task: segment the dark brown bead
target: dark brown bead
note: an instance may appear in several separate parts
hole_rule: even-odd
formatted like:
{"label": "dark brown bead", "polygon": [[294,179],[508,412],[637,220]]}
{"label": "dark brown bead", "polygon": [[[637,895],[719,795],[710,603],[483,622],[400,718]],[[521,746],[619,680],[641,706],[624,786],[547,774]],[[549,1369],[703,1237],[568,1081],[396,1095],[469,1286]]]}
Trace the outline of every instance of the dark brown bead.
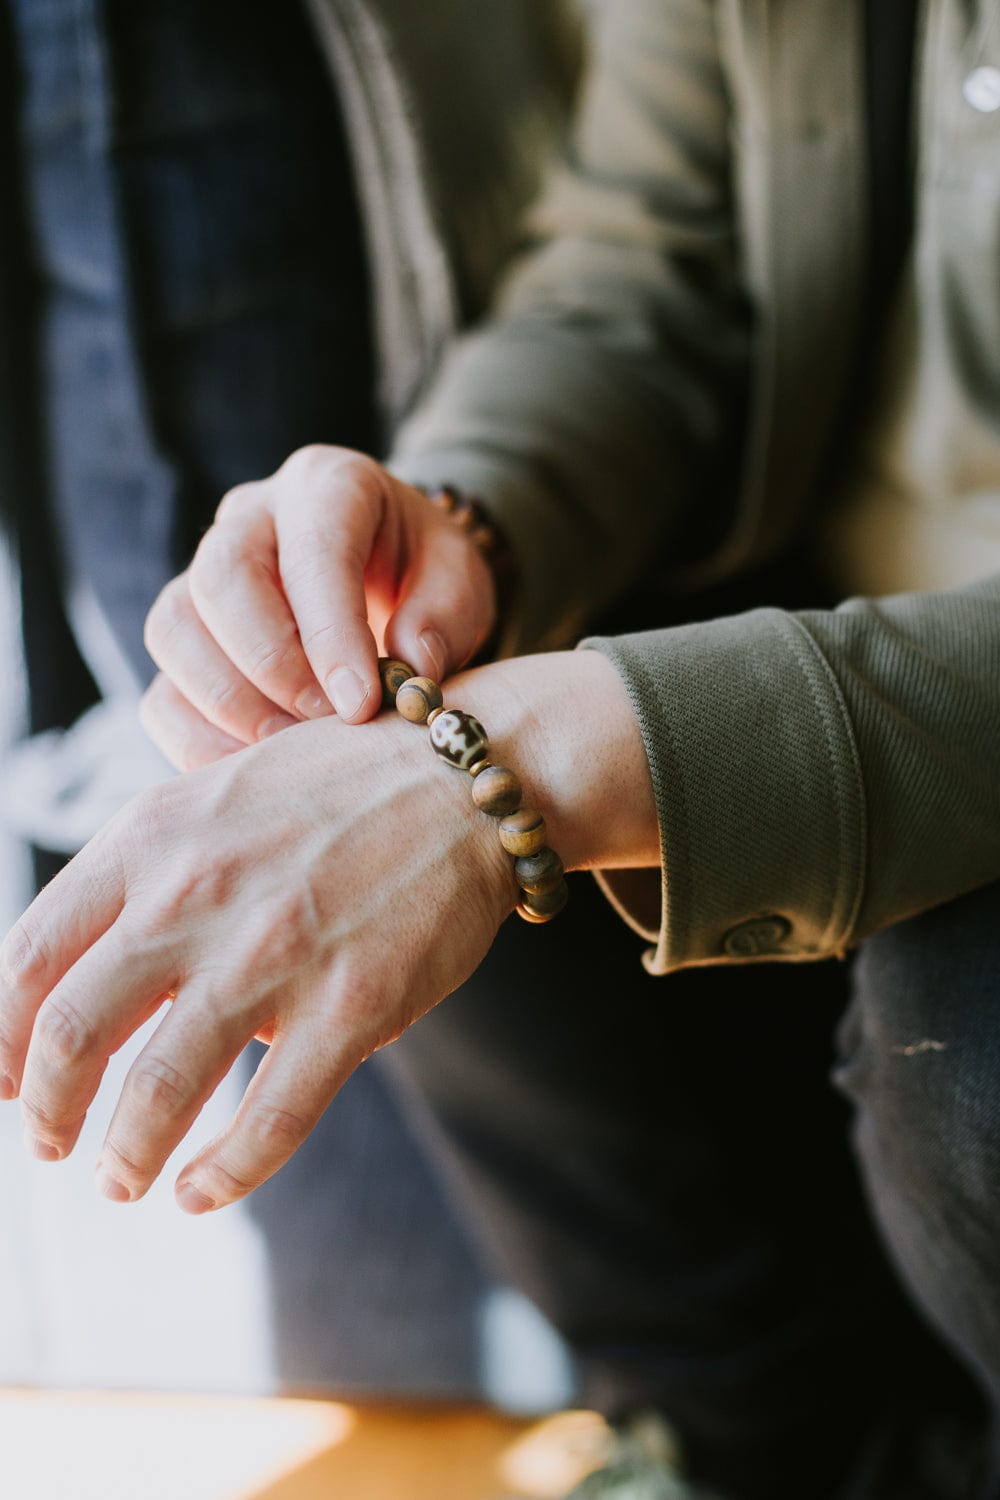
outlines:
{"label": "dark brown bead", "polygon": [[537,922],[550,920],[564,909],[569,899],[569,891],[565,880],[561,880],[554,888],[544,893],[527,895],[517,908],[518,912],[527,919]]}
{"label": "dark brown bead", "polygon": [[442,706],[443,696],[439,685],[427,677],[411,676],[397,691],[396,708],[403,717],[412,723],[424,723],[433,710]]}
{"label": "dark brown bead", "polygon": [[562,880],[564,873],[563,864],[558,854],[550,848],[544,847],[534,854],[516,859],[514,867],[515,877],[520,888],[533,897],[544,894],[554,889]]}
{"label": "dark brown bead", "polygon": [[400,660],[389,658],[379,658],[378,664],[382,688],[382,699],[383,709],[395,706],[398,691],[405,681],[414,677],[413,669]]}
{"label": "dark brown bead", "polygon": [[483,757],[488,748],[486,732],[480,722],[471,715],[461,710],[450,709],[436,718],[428,734],[434,750],[451,765],[466,771]]}
{"label": "dark brown bead", "polygon": [[541,814],[529,809],[522,809],[502,819],[499,829],[500,841],[507,852],[517,857],[533,854],[539,851],[546,843],[546,828],[545,821]]}
{"label": "dark brown bead", "polygon": [[476,777],[473,788],[473,797],[476,804],[483,812],[495,817],[505,817],[515,812],[521,804],[522,791],[520,780],[514,772],[504,766],[492,765]]}

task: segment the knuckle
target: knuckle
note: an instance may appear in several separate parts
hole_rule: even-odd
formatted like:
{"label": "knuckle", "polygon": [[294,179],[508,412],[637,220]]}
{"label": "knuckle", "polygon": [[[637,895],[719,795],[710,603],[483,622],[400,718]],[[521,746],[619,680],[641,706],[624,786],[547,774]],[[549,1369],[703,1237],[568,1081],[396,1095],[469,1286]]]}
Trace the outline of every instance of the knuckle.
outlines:
{"label": "knuckle", "polygon": [[70,1067],[79,1063],[97,1051],[98,1037],[96,1030],[67,999],[48,999],[38,1013],[35,1023],[34,1038],[45,1056],[61,1067]]}
{"label": "knuckle", "polygon": [[109,838],[112,832],[126,843],[148,851],[149,844],[158,840],[176,826],[176,810],[172,782],[164,782],[145,791],[126,805],[112,822],[106,826],[105,839]]}
{"label": "knuckle", "polygon": [[166,648],[178,630],[188,623],[190,616],[190,594],[186,574],[174,579],[163,588],[149,611],[144,628],[144,643],[151,656],[158,661],[158,654]]}
{"label": "knuckle", "polygon": [[342,457],[345,450],[333,445],[318,443],[309,443],[293,451],[282,465],[278,472],[282,477],[297,480],[312,478],[325,471]]}
{"label": "knuckle", "polygon": [[216,1156],[209,1164],[210,1173],[222,1187],[223,1191],[219,1196],[229,1202],[247,1196],[258,1185],[259,1179],[247,1176],[242,1172],[235,1172],[222,1156]]}
{"label": "knuckle", "polygon": [[303,1116],[280,1106],[259,1102],[248,1113],[246,1124],[247,1131],[253,1142],[269,1155],[290,1152],[305,1138],[311,1127],[310,1122]]}
{"label": "knuckle", "polygon": [[185,1115],[191,1107],[194,1097],[194,1091],[188,1078],[164,1059],[151,1057],[137,1064],[128,1083],[130,1101],[143,1116],[153,1116],[174,1120]]}
{"label": "knuckle", "polygon": [[215,522],[224,522],[235,518],[255,504],[260,497],[265,485],[262,481],[249,481],[233,487],[224,495],[216,510]]}
{"label": "knuckle", "polygon": [[246,540],[242,530],[234,526],[215,525],[203,536],[190,566],[191,586],[196,599],[227,585],[235,572],[241,568],[246,558]]}
{"label": "knuckle", "polygon": [[209,719],[216,722],[220,719],[227,719],[237,708],[244,687],[236,675],[221,675],[208,682],[203,689],[203,700],[204,712]]}
{"label": "knuckle", "polygon": [[126,1179],[145,1180],[156,1168],[157,1163],[151,1159],[145,1161],[138,1153],[138,1148],[121,1144],[118,1137],[109,1134],[104,1143],[102,1156],[114,1169],[116,1174]]}
{"label": "knuckle", "polygon": [[247,668],[252,679],[279,676],[288,668],[298,666],[298,641],[290,628],[279,637],[263,640],[248,648]]}
{"label": "knuckle", "polygon": [[57,1140],[71,1133],[80,1120],[78,1115],[72,1116],[45,1101],[41,1096],[32,1091],[21,1095],[21,1108],[24,1124],[34,1135],[43,1140]]}
{"label": "knuckle", "polygon": [[47,954],[41,939],[33,933],[26,919],[22,918],[9,932],[0,949],[0,976],[7,987],[15,991],[31,990],[42,978],[47,966]]}

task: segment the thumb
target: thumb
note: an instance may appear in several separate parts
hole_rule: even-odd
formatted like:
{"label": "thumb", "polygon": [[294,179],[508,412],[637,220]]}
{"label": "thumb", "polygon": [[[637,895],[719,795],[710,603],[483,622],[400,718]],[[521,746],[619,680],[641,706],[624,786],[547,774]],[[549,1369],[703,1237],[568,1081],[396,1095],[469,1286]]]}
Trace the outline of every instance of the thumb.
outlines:
{"label": "thumb", "polygon": [[487,561],[474,542],[445,518],[437,518],[425,529],[420,551],[413,561],[404,582],[401,602],[386,624],[385,639],[388,652],[409,664],[416,672],[441,682],[471,658],[492,633],[496,622],[497,603],[493,574]]}

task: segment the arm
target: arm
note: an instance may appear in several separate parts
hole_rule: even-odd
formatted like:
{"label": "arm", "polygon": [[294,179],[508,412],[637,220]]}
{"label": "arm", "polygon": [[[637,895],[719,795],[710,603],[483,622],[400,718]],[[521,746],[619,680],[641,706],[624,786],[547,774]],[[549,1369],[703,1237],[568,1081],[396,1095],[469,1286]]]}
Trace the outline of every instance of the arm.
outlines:
{"label": "arm", "polygon": [[633,925],[654,943],[646,964],[656,973],[694,964],[762,958],[809,959],[840,953],[873,931],[1000,877],[1000,578],[958,590],[849,601],[836,610],[789,614],[773,609],[681,628],[594,642],[616,664],[629,690],[649,756],[663,838],[663,878],[603,875],[606,890]]}
{"label": "arm", "polygon": [[[168,590],[150,621],[150,652],[184,695],[230,739],[252,744],[280,711],[297,718],[319,715],[330,700],[354,723],[377,711],[376,646],[364,618],[371,602],[387,620],[386,647],[426,672],[455,671],[494,629],[492,587],[481,562],[431,519],[411,486],[452,483],[486,503],[513,549],[520,583],[503,642],[504,653],[564,644],[667,552],[678,563],[708,544],[725,515],[710,515],[703,497],[727,494],[738,461],[750,356],[750,315],[740,276],[730,177],[730,111],[717,51],[715,7],[703,0],[617,0],[596,10],[593,66],[567,161],[533,219],[534,243],[514,272],[495,320],[459,344],[421,410],[400,436],[387,479],[368,461],[333,450],[306,449],[263,485],[243,487],[227,499],[190,572]],[[348,701],[346,669],[362,692]]]}

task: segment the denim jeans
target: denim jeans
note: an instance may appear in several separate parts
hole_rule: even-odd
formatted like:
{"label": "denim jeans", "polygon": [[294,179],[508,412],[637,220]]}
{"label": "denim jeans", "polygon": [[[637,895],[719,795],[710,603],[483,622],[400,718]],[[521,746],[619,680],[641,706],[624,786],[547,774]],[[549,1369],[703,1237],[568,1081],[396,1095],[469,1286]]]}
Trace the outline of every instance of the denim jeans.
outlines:
{"label": "denim jeans", "polygon": [[[423,1124],[467,1207],[469,1224],[498,1268],[528,1291],[572,1343],[587,1374],[586,1397],[611,1412],[657,1406],[680,1426],[694,1474],[738,1500],[817,1500],[842,1493],[870,1500],[934,1500],[952,1491],[905,1475],[919,1437],[936,1417],[957,1419],[970,1442],[982,1436],[1000,1389],[1000,920],[1000,888],[987,889],[868,940],[852,962],[698,970],[653,980],[640,969],[635,942],[585,877],[578,877],[564,924],[539,930],[508,922],[484,968],[452,1000],[419,1023],[389,1058],[423,1112]],[[897,1455],[870,1485],[850,1489],[852,1469],[882,1445]]]}

